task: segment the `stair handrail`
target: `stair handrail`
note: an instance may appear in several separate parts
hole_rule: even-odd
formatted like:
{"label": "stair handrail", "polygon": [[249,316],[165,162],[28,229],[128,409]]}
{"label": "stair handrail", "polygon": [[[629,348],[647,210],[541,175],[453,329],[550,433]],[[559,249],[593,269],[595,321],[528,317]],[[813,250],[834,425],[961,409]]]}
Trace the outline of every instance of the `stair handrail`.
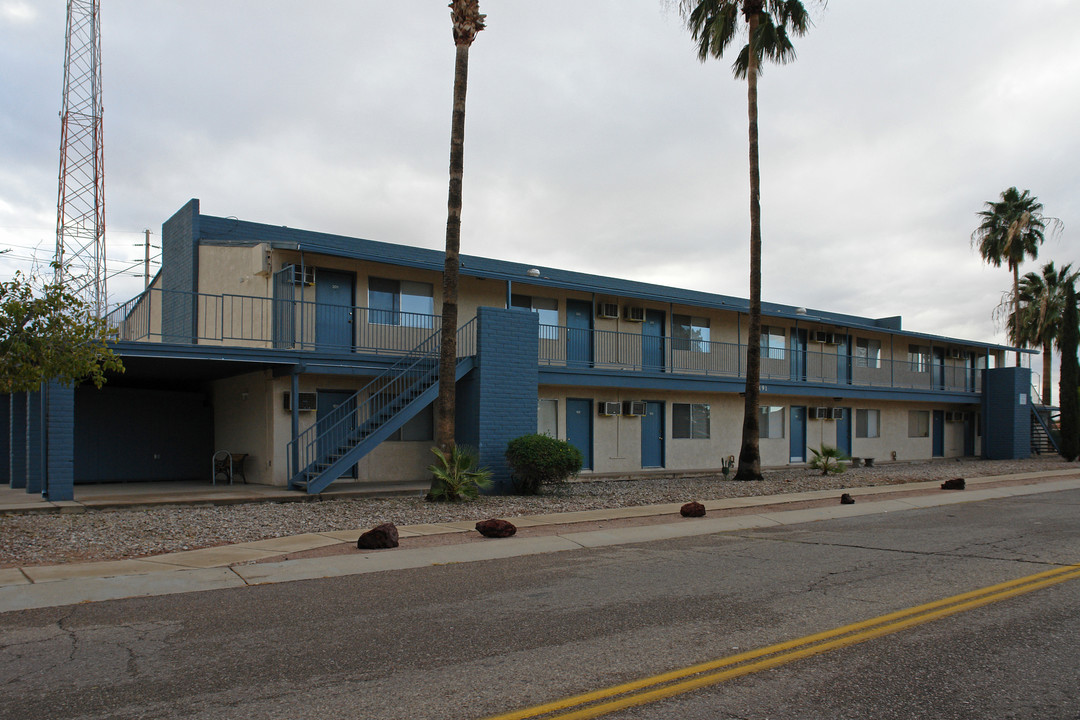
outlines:
{"label": "stair handrail", "polygon": [[[435,361],[441,348],[441,331],[437,331],[426,338],[411,351],[377,376],[334,410],[288,443],[288,457],[292,457],[294,443],[300,450],[299,470],[293,477],[294,482],[320,460],[318,449],[321,440],[339,436],[344,439],[346,430],[364,428],[359,418],[364,418],[364,424],[381,409],[393,406],[397,400],[415,388],[434,372],[431,384],[438,380],[438,365]],[[474,353],[475,327],[476,319],[474,318],[458,329],[458,362]],[[368,396],[350,409],[349,403],[363,394]],[[377,410],[373,409],[377,400]]]}

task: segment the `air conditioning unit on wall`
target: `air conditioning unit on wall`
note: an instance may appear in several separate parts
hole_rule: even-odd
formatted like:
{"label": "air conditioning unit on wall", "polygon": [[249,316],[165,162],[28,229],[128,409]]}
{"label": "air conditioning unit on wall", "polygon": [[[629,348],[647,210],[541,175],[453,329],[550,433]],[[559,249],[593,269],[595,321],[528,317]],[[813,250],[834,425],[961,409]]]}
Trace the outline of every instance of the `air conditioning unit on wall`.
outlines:
{"label": "air conditioning unit on wall", "polygon": [[598,415],[603,416],[617,416],[621,414],[621,403],[615,402],[598,401],[597,405]]}
{"label": "air conditioning unit on wall", "polygon": [[844,415],[844,409],[840,407],[832,407],[830,413],[830,419],[843,419]]}
{"label": "air conditioning unit on wall", "polygon": [[812,342],[822,344],[829,344],[830,333],[823,331],[814,331],[812,335]]}
{"label": "air conditioning unit on wall", "polygon": [[808,409],[808,415],[809,419],[828,419],[830,414],[829,408],[825,407],[812,407]]}
{"label": "air conditioning unit on wall", "polygon": [[947,354],[950,359],[959,359],[963,358],[963,352],[958,348],[950,348]]}
{"label": "air conditioning unit on wall", "polygon": [[597,304],[597,318],[616,319],[619,317],[619,307],[617,303],[603,302]]}
{"label": "air conditioning unit on wall", "polygon": [[[300,392],[299,397],[298,410],[301,412],[309,412],[317,410],[317,394],[314,392]],[[291,412],[291,393],[287,391],[284,393],[283,410]]]}
{"label": "air conditioning unit on wall", "polygon": [[298,285],[311,286],[315,284],[315,268],[312,266],[291,265],[292,271],[292,277],[291,281],[293,285]]}
{"label": "air conditioning unit on wall", "polygon": [[624,315],[624,319],[631,322],[644,322],[645,316],[645,311],[644,307],[636,306],[626,306]]}
{"label": "air conditioning unit on wall", "polygon": [[643,401],[632,401],[628,400],[622,402],[622,415],[627,416],[642,416],[646,414],[646,403]]}

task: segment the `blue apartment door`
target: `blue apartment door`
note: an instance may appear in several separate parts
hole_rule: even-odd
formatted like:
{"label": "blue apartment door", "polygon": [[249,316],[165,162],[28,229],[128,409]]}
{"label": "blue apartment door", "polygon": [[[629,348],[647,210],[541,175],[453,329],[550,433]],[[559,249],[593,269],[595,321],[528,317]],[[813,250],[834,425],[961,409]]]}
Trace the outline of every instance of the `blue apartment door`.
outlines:
{"label": "blue apartment door", "polygon": [[842,335],[838,334],[836,337],[837,341],[838,364],[837,371],[837,384],[851,384],[852,380],[852,349],[849,335]]}
{"label": "blue apartment door", "polygon": [[566,346],[567,365],[590,367],[593,360],[592,323],[592,307],[591,302],[571,299],[567,301],[567,330]]}
{"label": "blue apartment door", "polygon": [[[325,420],[331,424],[336,425],[337,432],[332,433],[333,437],[319,437],[317,450],[319,457],[324,458],[337,450],[346,440],[343,429],[348,421],[338,425],[337,421],[354,411],[356,407],[354,392],[350,391],[328,390],[318,390],[317,395],[316,424],[321,423]],[[353,465],[342,477],[357,479],[357,466]],[[328,418],[332,413],[335,418]]]}
{"label": "blue apartment door", "polygon": [[642,330],[642,368],[647,371],[660,372],[664,371],[665,367],[664,332],[665,312],[657,310],[646,310]]}
{"label": "blue apartment door", "polygon": [[945,370],[944,366],[945,360],[945,353],[944,348],[940,348],[934,347],[932,357],[932,387],[935,389],[944,389],[945,383]]}
{"label": "blue apartment door", "polygon": [[964,415],[964,455],[972,458],[975,454],[975,413],[967,412]]}
{"label": "blue apartment door", "polygon": [[790,462],[806,462],[806,406],[791,406],[790,411]]}
{"label": "blue apartment door", "polygon": [[842,416],[836,420],[836,437],[837,448],[846,455],[850,457],[852,452],[852,409],[847,407],[841,408]]}
{"label": "blue apartment door", "polygon": [[933,410],[933,416],[932,439],[932,457],[944,457],[944,411],[940,410]]}
{"label": "blue apartment door", "polygon": [[802,329],[792,329],[790,342],[791,356],[790,364],[791,380],[806,382],[807,362],[807,347],[808,335],[806,330]]}
{"label": "blue apartment door", "polygon": [[646,401],[646,413],[641,418],[641,468],[663,468],[665,463],[664,452],[664,429],[665,423],[664,402]]}
{"label": "blue apartment door", "polygon": [[566,402],[566,424],[567,442],[577,448],[583,455],[583,469],[592,469],[592,399],[574,399],[568,398]]}
{"label": "blue apartment door", "polygon": [[351,350],[353,343],[353,326],[354,276],[350,273],[326,270],[319,268],[316,278],[315,336],[317,348],[321,350],[333,349],[344,350]]}

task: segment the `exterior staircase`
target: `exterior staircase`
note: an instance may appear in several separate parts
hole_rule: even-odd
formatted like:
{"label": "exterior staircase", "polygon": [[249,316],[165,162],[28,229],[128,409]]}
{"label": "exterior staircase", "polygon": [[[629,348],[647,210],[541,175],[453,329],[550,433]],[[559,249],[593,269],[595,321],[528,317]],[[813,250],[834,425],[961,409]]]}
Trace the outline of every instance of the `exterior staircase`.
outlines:
{"label": "exterior staircase", "polygon": [[[298,457],[299,471],[290,479],[289,488],[305,490],[309,494],[319,493],[349,470],[361,459],[437,398],[439,390],[439,367],[440,333],[436,332],[357,392],[288,444],[288,458]],[[469,344],[475,324],[474,320],[459,328],[456,379],[460,379],[475,365]]]}
{"label": "exterior staircase", "polygon": [[1031,426],[1031,450],[1033,454],[1046,455],[1058,454],[1059,448],[1051,429],[1056,427],[1053,412],[1056,408],[1039,405],[1032,405]]}

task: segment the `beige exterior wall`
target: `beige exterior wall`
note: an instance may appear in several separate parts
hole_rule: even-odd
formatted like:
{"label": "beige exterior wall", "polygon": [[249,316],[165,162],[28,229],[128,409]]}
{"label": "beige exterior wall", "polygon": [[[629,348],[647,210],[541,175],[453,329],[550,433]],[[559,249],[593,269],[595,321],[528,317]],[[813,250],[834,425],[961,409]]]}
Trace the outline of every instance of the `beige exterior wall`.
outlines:
{"label": "beige exterior wall", "polygon": [[233,454],[244,453],[248,455],[244,464],[244,474],[247,482],[262,484],[281,484],[276,482],[270,423],[274,416],[269,371],[263,371],[217,381],[212,384],[212,399],[214,411],[214,452],[225,450]]}

